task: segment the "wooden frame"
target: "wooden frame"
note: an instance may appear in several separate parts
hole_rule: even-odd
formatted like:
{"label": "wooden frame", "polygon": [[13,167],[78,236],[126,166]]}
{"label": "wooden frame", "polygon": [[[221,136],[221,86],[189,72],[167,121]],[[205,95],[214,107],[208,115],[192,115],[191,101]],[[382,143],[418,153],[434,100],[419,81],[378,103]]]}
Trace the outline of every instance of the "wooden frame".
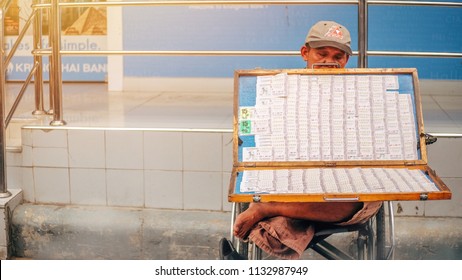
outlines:
{"label": "wooden frame", "polygon": [[[239,70],[235,72],[234,80],[234,99],[233,167],[228,196],[230,202],[248,202],[255,201],[268,202],[272,201],[289,202],[305,202],[314,201],[318,202],[339,201],[415,200],[451,199],[451,193],[449,189],[427,164],[427,159],[421,101],[417,70],[412,68],[386,69],[303,69]],[[343,160],[339,161],[331,160],[301,161],[243,161],[239,157],[239,113],[240,83],[242,78],[275,75],[285,72],[289,75],[405,75],[412,78],[412,83],[415,113],[416,127],[420,149],[419,158],[410,160]],[[410,170],[418,169],[434,182],[439,191],[423,192],[397,192],[375,193],[294,193],[290,194],[286,193],[242,193],[236,192],[236,179],[239,173],[248,170],[330,168],[356,168],[394,168],[399,169],[406,168]]]}

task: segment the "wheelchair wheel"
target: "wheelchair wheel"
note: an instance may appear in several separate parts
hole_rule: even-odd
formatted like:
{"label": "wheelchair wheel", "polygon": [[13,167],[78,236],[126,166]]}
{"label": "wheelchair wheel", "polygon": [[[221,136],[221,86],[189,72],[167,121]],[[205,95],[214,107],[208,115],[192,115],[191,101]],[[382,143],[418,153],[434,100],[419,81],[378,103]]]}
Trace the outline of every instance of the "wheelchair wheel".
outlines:
{"label": "wheelchair wheel", "polygon": [[387,237],[386,239],[387,230],[385,221],[386,217],[385,212],[385,205],[382,205],[376,215],[369,220],[364,228],[362,228],[358,231],[358,235],[356,240],[357,248],[357,258],[361,260],[382,260],[386,259],[386,249]]}
{"label": "wheelchair wheel", "polygon": [[359,233],[358,240],[359,243],[362,235],[366,240],[363,245],[363,250],[366,255],[361,255],[361,250],[358,246],[358,257],[361,259],[369,259],[382,260],[391,259],[393,255],[394,245],[394,239],[393,216],[391,202],[388,202],[389,214],[388,218],[390,223],[388,227],[386,222],[387,220],[387,216],[385,212],[385,202],[374,217],[370,220],[366,233]]}
{"label": "wheelchair wheel", "polygon": [[380,260],[385,260],[386,258],[386,232],[385,213],[384,206],[382,206],[376,215],[375,221],[376,223],[376,255],[375,259]]}
{"label": "wheelchair wheel", "polygon": [[[247,257],[248,259],[249,255],[249,243],[238,240],[235,242],[237,243],[236,250],[242,255]],[[238,203],[237,206],[237,214],[239,214],[243,212],[248,209],[249,205],[249,203]]]}
{"label": "wheelchair wheel", "polygon": [[[391,202],[388,202],[389,218],[390,224],[388,228],[386,223],[387,217],[385,210],[385,202],[376,215],[368,221],[366,225],[357,230],[356,246],[357,252],[357,259],[383,260],[392,258],[393,254],[394,244],[393,213]],[[233,241],[237,250],[241,255],[245,256],[250,260],[270,259],[274,257],[266,256],[264,252],[254,244],[250,242],[243,242],[234,238]],[[354,259],[354,254],[348,254],[344,253],[340,250],[333,248],[334,254],[339,254],[334,257],[329,257],[332,255],[325,255],[314,249],[317,252],[328,259]],[[244,211],[248,208],[249,203],[236,203],[235,212],[235,216]],[[322,237],[318,244],[323,244],[322,246],[332,246],[327,242]],[[346,231],[338,231],[342,233]]]}

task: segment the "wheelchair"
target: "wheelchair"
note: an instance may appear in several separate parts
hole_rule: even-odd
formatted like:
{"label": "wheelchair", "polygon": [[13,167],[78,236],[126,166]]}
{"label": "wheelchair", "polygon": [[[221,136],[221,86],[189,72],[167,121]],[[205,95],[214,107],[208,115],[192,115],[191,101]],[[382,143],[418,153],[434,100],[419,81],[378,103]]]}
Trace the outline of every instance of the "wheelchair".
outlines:
{"label": "wheelchair", "polygon": [[[313,239],[308,245],[307,250],[312,250],[324,258],[330,260],[388,260],[393,259],[395,244],[394,219],[392,201],[386,201],[376,214],[364,223],[347,226],[323,225],[316,225],[317,229]],[[249,203],[233,203],[231,219],[230,239],[239,254],[250,260],[260,260],[269,258],[260,248],[250,241],[245,242],[240,240],[233,236],[232,232],[235,219],[239,214],[247,209]],[[356,248],[351,252],[346,252],[328,240],[330,236],[341,233],[354,233],[355,237]]]}

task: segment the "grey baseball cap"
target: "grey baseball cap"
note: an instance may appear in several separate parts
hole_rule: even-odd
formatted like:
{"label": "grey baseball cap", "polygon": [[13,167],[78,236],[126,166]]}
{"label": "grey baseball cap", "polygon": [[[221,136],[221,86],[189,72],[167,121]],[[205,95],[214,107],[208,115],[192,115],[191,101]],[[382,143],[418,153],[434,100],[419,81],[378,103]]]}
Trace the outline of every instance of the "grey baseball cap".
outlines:
{"label": "grey baseball cap", "polygon": [[337,23],[333,21],[319,21],[311,28],[306,38],[305,42],[309,44],[310,47],[314,48],[327,47],[325,46],[335,47],[341,50],[350,55],[352,55],[351,44],[351,39],[350,34],[347,28],[342,25]]}

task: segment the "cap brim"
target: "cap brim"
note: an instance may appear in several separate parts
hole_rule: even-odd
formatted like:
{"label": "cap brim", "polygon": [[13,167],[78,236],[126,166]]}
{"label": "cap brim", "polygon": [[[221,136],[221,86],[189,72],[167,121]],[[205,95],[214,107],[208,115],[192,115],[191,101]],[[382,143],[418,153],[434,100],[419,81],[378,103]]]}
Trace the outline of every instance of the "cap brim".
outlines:
{"label": "cap brim", "polygon": [[334,47],[339,49],[343,51],[349,55],[352,55],[352,51],[350,47],[349,47],[344,44],[334,41],[321,40],[319,41],[314,41],[308,42],[309,46],[313,48],[318,48],[330,46],[328,47]]}

